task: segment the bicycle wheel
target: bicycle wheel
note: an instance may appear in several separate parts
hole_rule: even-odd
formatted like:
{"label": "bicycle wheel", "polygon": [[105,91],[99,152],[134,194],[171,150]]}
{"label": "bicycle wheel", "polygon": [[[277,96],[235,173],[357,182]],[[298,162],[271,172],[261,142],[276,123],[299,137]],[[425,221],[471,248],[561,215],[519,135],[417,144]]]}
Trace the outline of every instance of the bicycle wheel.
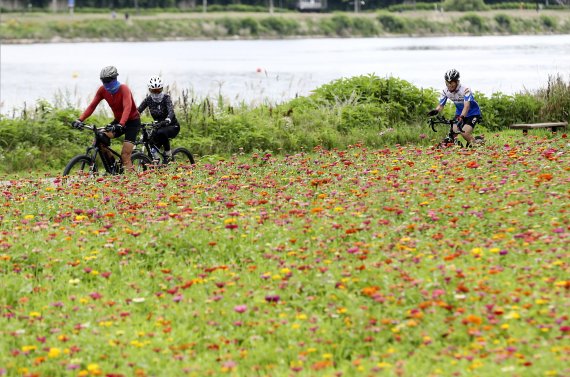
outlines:
{"label": "bicycle wheel", "polygon": [[152,165],[152,160],[146,155],[140,152],[139,152],[132,154],[131,159],[132,164],[133,164],[136,173],[142,172],[147,170],[150,165]]}
{"label": "bicycle wheel", "polygon": [[175,148],[172,152],[172,159],[174,162],[182,165],[186,165],[190,164],[191,165],[195,164],[195,161],[193,156],[186,148],[182,147],[177,147],[179,148]]}
{"label": "bicycle wheel", "polygon": [[96,164],[89,156],[85,155],[79,155],[72,158],[66,166],[63,172],[63,176],[71,176],[79,178],[90,178],[97,175],[98,169]]}

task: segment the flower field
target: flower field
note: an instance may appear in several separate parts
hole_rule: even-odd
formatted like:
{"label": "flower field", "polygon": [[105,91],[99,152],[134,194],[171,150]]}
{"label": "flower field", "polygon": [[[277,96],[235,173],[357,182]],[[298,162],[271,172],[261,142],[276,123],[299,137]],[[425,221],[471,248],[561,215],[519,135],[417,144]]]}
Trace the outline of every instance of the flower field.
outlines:
{"label": "flower field", "polygon": [[569,245],[570,162],[566,137],[540,138],[528,136],[469,150],[400,146],[377,150],[355,145],[343,151],[321,149],[285,156],[258,154],[237,155],[222,161],[201,161],[192,169],[177,168],[135,176],[106,177],[74,183],[21,180],[0,186],[0,376],[570,376]]}

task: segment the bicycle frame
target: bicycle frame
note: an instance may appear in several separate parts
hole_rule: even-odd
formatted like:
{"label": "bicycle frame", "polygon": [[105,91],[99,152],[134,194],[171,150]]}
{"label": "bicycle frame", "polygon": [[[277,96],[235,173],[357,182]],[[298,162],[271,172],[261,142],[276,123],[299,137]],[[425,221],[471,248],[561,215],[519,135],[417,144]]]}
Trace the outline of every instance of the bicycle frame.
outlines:
{"label": "bicycle frame", "polygon": [[104,128],[100,129],[93,125],[86,125],[83,127],[93,131],[94,135],[94,139],[93,144],[86,149],[86,155],[90,156],[94,164],[98,155],[99,155],[104,167],[105,171],[110,174],[114,174],[117,173],[113,171],[113,167],[110,162],[108,157],[104,151],[108,151],[117,158],[122,163],[121,155],[117,152],[101,142],[99,132],[104,130]]}
{"label": "bicycle frame", "polygon": [[151,160],[155,159],[151,151],[154,148],[160,156],[163,162],[166,158],[166,155],[160,149],[152,140],[152,135],[156,130],[154,123],[142,123],[141,126],[141,136],[139,140],[135,144],[135,151],[139,144],[143,146],[142,153],[146,154]]}

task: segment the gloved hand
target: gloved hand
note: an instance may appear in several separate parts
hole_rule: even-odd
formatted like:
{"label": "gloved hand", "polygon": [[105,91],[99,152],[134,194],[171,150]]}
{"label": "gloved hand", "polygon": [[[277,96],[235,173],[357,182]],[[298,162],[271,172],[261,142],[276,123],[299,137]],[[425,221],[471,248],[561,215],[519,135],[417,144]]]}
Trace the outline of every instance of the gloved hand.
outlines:
{"label": "gloved hand", "polygon": [[434,109],[430,111],[426,114],[431,117],[432,116],[434,116],[438,114],[439,113],[437,109]]}
{"label": "gloved hand", "polygon": [[110,124],[106,126],[105,129],[106,132],[112,132],[115,134],[120,132],[121,130],[122,132],[122,126],[119,124]]}
{"label": "gloved hand", "polygon": [[171,122],[169,118],[167,118],[164,120],[156,123],[156,129],[168,126],[170,123]]}
{"label": "gloved hand", "polygon": [[84,125],[84,123],[78,119],[71,123],[72,127],[77,129],[79,130],[83,129]]}
{"label": "gloved hand", "polygon": [[463,132],[463,130],[462,128],[464,124],[464,115],[463,117],[462,115],[458,117],[457,122],[456,124],[459,130],[459,131]]}

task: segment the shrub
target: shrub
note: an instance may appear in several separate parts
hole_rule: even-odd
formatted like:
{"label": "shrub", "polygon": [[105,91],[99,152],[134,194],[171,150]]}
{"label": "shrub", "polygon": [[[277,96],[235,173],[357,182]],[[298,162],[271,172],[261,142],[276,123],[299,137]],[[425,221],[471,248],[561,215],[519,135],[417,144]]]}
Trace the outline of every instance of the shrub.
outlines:
{"label": "shrub", "polygon": [[289,19],[281,17],[268,17],[261,20],[260,23],[262,27],[277,34],[277,35],[284,36],[294,35],[299,28],[299,23],[293,19]]}
{"label": "shrub", "polygon": [[470,13],[461,17],[459,20],[461,24],[461,28],[465,31],[472,34],[480,34],[484,32],[489,30],[489,29],[484,18],[474,13]]}
{"label": "shrub", "polygon": [[434,10],[438,8],[438,4],[430,3],[419,2],[411,4],[407,3],[401,4],[396,4],[388,6],[387,10],[390,12],[395,12],[414,11],[421,10],[425,11]]}
{"label": "shrub", "polygon": [[483,0],[445,0],[443,4],[443,8],[447,11],[463,11],[461,12],[470,11],[478,11],[487,10],[488,8]]}
{"label": "shrub", "polygon": [[512,17],[506,14],[502,13],[495,15],[494,19],[497,24],[500,31],[508,32],[512,32],[513,26],[513,21]]}
{"label": "shrub", "polygon": [[557,19],[553,17],[545,15],[541,15],[540,18],[541,24],[542,24],[544,28],[548,29],[550,31],[555,31],[557,28]]}
{"label": "shrub", "polygon": [[408,28],[406,20],[397,16],[387,13],[380,13],[378,16],[378,20],[382,26],[385,31],[391,33],[403,33],[407,32]]}

